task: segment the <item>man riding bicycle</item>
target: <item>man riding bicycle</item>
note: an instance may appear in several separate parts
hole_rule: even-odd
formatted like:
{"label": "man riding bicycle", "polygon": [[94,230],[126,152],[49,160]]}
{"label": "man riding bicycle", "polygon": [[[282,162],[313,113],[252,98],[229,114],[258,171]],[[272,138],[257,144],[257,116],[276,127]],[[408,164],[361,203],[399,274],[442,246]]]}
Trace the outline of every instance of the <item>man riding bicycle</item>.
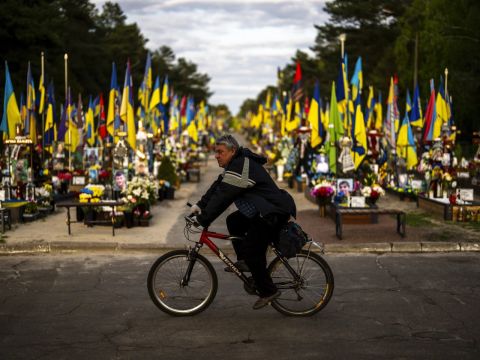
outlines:
{"label": "man riding bicycle", "polygon": [[280,291],[276,287],[266,269],[266,251],[268,246],[278,235],[280,228],[289,220],[290,216],[296,217],[296,207],[292,197],[284,190],[280,190],[263,166],[268,161],[265,157],[255,154],[248,149],[240,147],[236,139],[230,135],[223,135],[216,140],[215,149],[215,157],[220,167],[224,168],[223,172],[192,209],[198,223],[206,228],[234,202],[238,210],[226,217],[227,227],[230,235],[245,237],[243,241],[234,241],[233,245],[237,256],[237,267],[244,272],[250,270],[260,297],[253,305],[253,309],[259,309],[265,306],[280,295]]}

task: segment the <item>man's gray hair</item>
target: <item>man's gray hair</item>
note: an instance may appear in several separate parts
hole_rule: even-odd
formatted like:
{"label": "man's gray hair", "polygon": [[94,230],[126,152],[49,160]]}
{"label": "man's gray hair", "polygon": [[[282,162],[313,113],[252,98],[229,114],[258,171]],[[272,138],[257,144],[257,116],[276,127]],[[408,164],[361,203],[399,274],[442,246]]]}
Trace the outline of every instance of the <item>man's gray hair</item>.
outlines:
{"label": "man's gray hair", "polygon": [[227,134],[220,136],[216,141],[216,145],[224,145],[228,148],[227,149],[236,151],[240,147],[238,142],[233,136],[229,134]]}

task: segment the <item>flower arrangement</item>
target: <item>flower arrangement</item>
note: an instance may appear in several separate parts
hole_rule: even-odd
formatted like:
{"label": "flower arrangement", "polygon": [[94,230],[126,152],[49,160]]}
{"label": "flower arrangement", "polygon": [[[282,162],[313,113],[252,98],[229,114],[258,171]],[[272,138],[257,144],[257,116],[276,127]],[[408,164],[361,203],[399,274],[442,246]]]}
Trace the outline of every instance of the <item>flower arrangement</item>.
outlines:
{"label": "flower arrangement", "polygon": [[101,198],[103,195],[105,189],[103,185],[97,185],[89,184],[84,188],[80,191],[79,198],[79,202],[83,203],[92,202],[100,202]]}
{"label": "flower arrangement", "polygon": [[380,197],[385,195],[385,191],[384,190],[381,186],[377,184],[373,184],[372,186],[365,186],[360,190],[362,195],[371,200],[374,201],[378,200]]}
{"label": "flower arrangement", "polygon": [[30,215],[35,214],[38,212],[38,208],[37,204],[33,201],[29,201],[25,206],[24,210],[24,214],[28,214]]}
{"label": "flower arrangement", "polygon": [[156,192],[155,185],[149,178],[145,177],[140,177],[134,176],[132,180],[128,182],[127,188],[124,193],[125,197],[123,199],[128,207],[132,210],[136,207],[140,205],[145,205],[148,207],[155,199],[155,194]]}
{"label": "flower arrangement", "polygon": [[324,181],[314,186],[312,190],[311,191],[311,195],[315,197],[330,197],[334,195],[335,193],[335,188],[331,183]]}
{"label": "flower arrangement", "polygon": [[335,193],[335,187],[331,182],[324,180],[314,186],[310,193],[313,197],[315,197],[320,204],[326,204],[330,202],[332,197]]}
{"label": "flower arrangement", "polygon": [[63,182],[69,182],[72,178],[72,174],[69,172],[59,172],[57,175],[58,179]]}
{"label": "flower arrangement", "polygon": [[100,169],[98,174],[99,180],[104,181],[108,181],[110,178],[111,172],[107,170],[103,169]]}
{"label": "flower arrangement", "polygon": [[44,184],[44,186],[35,188],[35,193],[37,196],[37,204],[43,207],[49,207],[53,198],[52,194],[53,192],[53,188],[51,184]]}

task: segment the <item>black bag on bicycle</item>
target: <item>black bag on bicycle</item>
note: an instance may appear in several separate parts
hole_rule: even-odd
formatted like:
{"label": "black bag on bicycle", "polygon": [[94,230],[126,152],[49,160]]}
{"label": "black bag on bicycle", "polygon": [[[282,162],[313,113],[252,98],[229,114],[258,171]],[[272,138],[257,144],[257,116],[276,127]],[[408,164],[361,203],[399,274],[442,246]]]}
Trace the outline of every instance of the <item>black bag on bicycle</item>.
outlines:
{"label": "black bag on bicycle", "polygon": [[287,258],[291,258],[300,252],[302,248],[306,243],[310,241],[309,237],[298,224],[292,221],[290,221],[281,227],[277,241],[274,244],[278,251],[279,250],[281,254]]}

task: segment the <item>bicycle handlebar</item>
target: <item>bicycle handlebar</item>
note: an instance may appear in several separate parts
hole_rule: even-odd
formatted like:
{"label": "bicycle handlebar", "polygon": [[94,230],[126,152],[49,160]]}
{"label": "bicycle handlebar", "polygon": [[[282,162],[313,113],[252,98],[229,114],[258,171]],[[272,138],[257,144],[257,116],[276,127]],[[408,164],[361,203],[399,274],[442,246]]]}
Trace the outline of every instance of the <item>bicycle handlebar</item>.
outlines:
{"label": "bicycle handlebar", "polygon": [[[198,222],[194,220],[194,218],[195,214],[193,212],[192,214],[185,216],[185,218],[186,222],[196,227],[196,228],[200,228],[201,226]],[[190,207],[194,206],[189,202],[188,202],[185,204],[189,207]]]}

